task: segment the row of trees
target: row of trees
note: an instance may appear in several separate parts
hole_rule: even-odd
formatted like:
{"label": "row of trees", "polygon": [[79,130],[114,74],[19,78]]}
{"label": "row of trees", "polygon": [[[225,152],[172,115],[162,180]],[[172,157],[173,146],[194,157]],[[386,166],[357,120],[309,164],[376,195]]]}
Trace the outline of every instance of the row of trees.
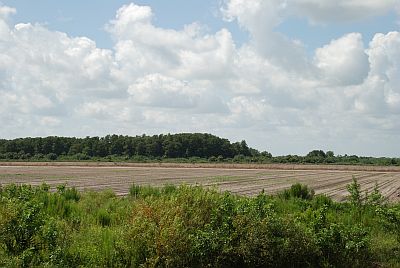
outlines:
{"label": "row of trees", "polygon": [[271,162],[276,163],[285,163],[300,164],[304,163],[319,164],[351,164],[374,165],[382,165],[386,166],[393,165],[400,165],[400,158],[376,157],[368,157],[353,155],[334,155],[334,151],[329,151],[325,152],[321,150],[313,150],[305,156],[291,155],[271,157]]}
{"label": "row of trees", "polygon": [[260,153],[256,150],[248,147],[245,141],[232,143],[228,140],[209,134],[191,133],[184,133],[182,134],[174,134],[149,136],[145,135],[133,137],[118,135],[108,135],[104,137],[71,138],[65,137],[27,138],[22,138],[11,140],[0,140],[0,153],[4,158],[17,159],[28,159],[39,155],[50,155],[54,158],[61,156],[82,154],[80,155],[91,157],[124,156],[128,157],[137,156],[156,157],[179,158],[186,158],[195,157],[206,158],[215,157],[232,158],[237,155],[250,156],[255,156]]}
{"label": "row of trees", "polygon": [[144,135],[135,137],[118,135],[108,135],[104,137],[88,137],[84,138],[66,137],[22,138],[11,140],[0,140],[0,159],[6,160],[84,160],[97,159],[111,161],[159,161],[165,159],[177,159],[174,161],[194,161],[252,163],[280,163],[301,164],[305,163],[316,164],[352,164],[375,165],[400,165],[400,158],[386,158],[362,157],[354,155],[335,155],[333,151],[314,150],[303,156],[295,155],[277,156],[273,157],[270,153],[265,151],[261,152],[248,146],[245,141],[231,143],[228,139],[221,138],[210,134],[192,133],[158,135],[150,136]]}

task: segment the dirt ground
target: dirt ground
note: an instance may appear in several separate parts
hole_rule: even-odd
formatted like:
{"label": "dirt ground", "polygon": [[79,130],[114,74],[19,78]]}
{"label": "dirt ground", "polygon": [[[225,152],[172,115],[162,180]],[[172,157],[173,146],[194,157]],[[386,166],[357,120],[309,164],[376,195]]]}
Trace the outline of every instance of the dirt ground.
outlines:
{"label": "dirt ground", "polygon": [[348,193],[345,186],[352,182],[352,176],[356,177],[364,190],[371,192],[377,182],[382,193],[391,201],[400,201],[400,167],[352,166],[304,165],[281,165],[277,164],[263,165],[241,164],[163,164],[102,163],[78,162],[38,163],[4,162],[0,164],[0,184],[6,185],[12,183],[37,185],[45,182],[53,187],[59,184],[66,183],[70,186],[74,186],[81,190],[91,190],[96,191],[110,188],[120,195],[126,195],[132,183],[143,185],[161,186],[167,184],[173,184],[202,185],[208,187],[215,187],[222,191],[229,191],[237,194],[251,196],[258,194],[262,190],[271,194],[279,192],[297,182],[306,184],[315,190],[317,194],[323,193],[338,201],[344,201]]}

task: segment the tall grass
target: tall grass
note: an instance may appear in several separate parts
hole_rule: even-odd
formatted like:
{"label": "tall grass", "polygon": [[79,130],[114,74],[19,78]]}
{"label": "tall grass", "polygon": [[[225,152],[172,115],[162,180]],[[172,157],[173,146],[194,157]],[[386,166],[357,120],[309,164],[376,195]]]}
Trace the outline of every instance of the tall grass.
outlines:
{"label": "tall grass", "polygon": [[278,267],[370,267],[378,265],[392,267],[400,266],[400,251],[399,231],[400,205],[377,202],[378,198],[353,199],[348,203],[337,203],[325,196],[314,196],[313,191],[304,185],[297,185],[277,196],[269,196],[261,193],[253,199],[196,187],[167,185],[160,188],[132,185],[129,196],[122,198],[117,197],[112,191],[79,193],[76,189],[61,186],[53,193],[46,184],[38,187],[10,185],[0,188],[0,266],[11,267],[79,267]]}

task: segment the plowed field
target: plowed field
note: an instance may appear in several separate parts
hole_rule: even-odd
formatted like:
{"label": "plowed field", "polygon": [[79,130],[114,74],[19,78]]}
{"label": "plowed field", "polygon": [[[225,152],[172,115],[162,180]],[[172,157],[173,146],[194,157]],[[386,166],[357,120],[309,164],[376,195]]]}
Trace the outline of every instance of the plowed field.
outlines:
{"label": "plowed field", "polygon": [[167,184],[176,184],[201,185],[229,191],[236,194],[252,196],[257,194],[264,189],[266,193],[277,193],[297,182],[309,185],[317,194],[323,193],[338,201],[344,201],[347,195],[346,185],[350,184],[354,175],[364,190],[372,191],[376,182],[382,193],[392,201],[400,201],[400,167],[327,166],[297,165],[230,165],[217,164],[213,165],[201,164],[143,164],[89,163],[0,163],[0,184],[6,185],[12,183],[37,185],[45,182],[53,187],[59,184],[66,183],[70,186],[74,186],[81,190],[99,190],[111,188],[119,195],[126,195],[132,183],[143,185],[161,186]]}

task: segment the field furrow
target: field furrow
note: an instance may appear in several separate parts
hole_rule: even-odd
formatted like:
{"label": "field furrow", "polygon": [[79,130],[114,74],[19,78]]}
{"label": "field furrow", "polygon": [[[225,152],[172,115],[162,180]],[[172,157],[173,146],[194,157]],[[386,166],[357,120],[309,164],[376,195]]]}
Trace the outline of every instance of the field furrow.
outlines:
{"label": "field furrow", "polygon": [[170,166],[144,165],[99,164],[88,165],[90,164],[36,163],[14,163],[10,165],[0,164],[0,184],[6,185],[12,183],[38,185],[45,182],[54,189],[57,185],[65,183],[70,186],[74,186],[81,190],[89,190],[96,191],[106,189],[112,189],[118,195],[125,195],[129,192],[129,188],[132,184],[143,185],[162,186],[166,184],[183,185],[201,185],[207,187],[216,187],[222,191],[229,191],[236,194],[253,196],[263,190],[267,193],[274,194],[285,189],[298,182],[307,185],[315,190],[316,194],[324,194],[340,201],[345,200],[348,194],[346,186],[352,182],[353,176],[357,178],[363,191],[371,192],[377,183],[382,194],[391,201],[400,201],[400,169],[396,168],[377,167],[327,166],[274,165],[270,166],[238,165],[233,166],[203,165],[174,165]]}

